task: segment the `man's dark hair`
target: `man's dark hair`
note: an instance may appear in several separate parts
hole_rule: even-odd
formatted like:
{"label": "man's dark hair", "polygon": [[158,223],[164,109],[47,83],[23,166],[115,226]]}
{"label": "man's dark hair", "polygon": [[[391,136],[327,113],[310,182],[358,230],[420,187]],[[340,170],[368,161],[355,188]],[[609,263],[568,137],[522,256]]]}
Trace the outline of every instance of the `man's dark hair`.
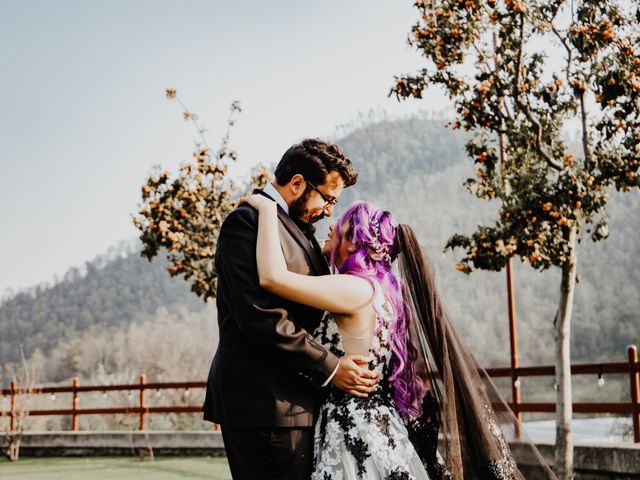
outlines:
{"label": "man's dark hair", "polygon": [[357,172],[349,159],[339,146],[317,139],[305,139],[301,143],[291,146],[285,153],[275,169],[275,177],[278,184],[282,186],[287,184],[295,174],[300,174],[307,180],[317,185],[323,184],[329,172],[338,172],[343,179],[345,188],[355,184],[357,179]]}

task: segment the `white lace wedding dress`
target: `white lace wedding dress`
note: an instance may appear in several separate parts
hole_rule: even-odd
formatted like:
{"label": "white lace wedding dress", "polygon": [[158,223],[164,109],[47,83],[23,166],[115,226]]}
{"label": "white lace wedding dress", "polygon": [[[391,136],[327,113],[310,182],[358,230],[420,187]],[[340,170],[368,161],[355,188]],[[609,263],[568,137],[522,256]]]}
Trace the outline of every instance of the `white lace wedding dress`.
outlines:
{"label": "white lace wedding dress", "polygon": [[[321,408],[315,432],[314,459],[312,479],[317,480],[424,480],[429,479],[427,471],[409,438],[409,432],[393,401],[389,380],[391,369],[391,348],[389,340],[390,328],[393,317],[391,306],[382,295],[377,295],[380,314],[377,315],[377,325],[372,339],[370,368],[380,374],[379,390],[365,398],[353,397],[333,387],[327,399]],[[335,354],[341,356],[345,354],[337,325],[330,314],[326,314],[315,333],[315,337]]]}

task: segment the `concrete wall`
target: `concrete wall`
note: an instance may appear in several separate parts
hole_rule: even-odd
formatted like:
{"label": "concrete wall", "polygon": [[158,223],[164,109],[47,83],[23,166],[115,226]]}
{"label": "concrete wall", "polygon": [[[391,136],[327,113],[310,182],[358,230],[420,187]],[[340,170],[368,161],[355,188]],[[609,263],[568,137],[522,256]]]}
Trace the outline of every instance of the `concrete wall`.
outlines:
{"label": "concrete wall", "polygon": [[[640,479],[640,444],[620,444],[602,443],[604,444],[578,445],[574,446],[574,472],[576,480]],[[554,444],[537,444],[538,448],[549,464],[553,464]]]}
{"label": "concrete wall", "polygon": [[205,456],[203,455],[220,456],[225,454],[221,434],[214,431],[168,431],[146,432],[134,431],[66,432],[27,432],[21,441],[20,456],[78,456],[139,455],[141,450],[152,448],[155,455]]}
{"label": "concrete wall", "polygon": [[[198,456],[202,455],[217,456],[224,455],[224,448],[220,431],[187,431],[153,432],[125,431],[110,431],[108,432],[28,432],[23,436],[20,456],[80,456],[103,455],[144,455],[144,451],[151,447],[155,455]],[[600,444],[598,445],[577,445],[574,450],[575,480],[584,480],[640,479],[640,444]],[[547,461],[553,464],[553,444],[538,444],[538,448]]]}

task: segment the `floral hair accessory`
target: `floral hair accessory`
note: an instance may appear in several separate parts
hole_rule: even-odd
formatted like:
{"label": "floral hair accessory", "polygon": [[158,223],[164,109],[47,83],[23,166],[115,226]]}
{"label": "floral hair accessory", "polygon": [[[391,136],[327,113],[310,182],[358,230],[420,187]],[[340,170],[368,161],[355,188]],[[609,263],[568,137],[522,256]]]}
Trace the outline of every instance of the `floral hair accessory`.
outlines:
{"label": "floral hair accessory", "polygon": [[387,263],[391,264],[392,260],[387,247],[380,242],[379,237],[380,234],[379,229],[379,223],[372,223],[371,228],[372,240],[369,246],[369,254],[370,258],[376,261],[386,260]]}

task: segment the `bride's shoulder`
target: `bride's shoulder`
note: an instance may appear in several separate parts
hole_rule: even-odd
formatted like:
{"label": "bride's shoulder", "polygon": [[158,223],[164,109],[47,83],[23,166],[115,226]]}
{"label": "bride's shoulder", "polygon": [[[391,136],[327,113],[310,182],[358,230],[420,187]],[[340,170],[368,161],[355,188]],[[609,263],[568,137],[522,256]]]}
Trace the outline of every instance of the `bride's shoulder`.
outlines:
{"label": "bride's shoulder", "polygon": [[353,301],[353,305],[361,305],[371,299],[375,291],[375,288],[369,280],[357,275],[349,273],[344,274],[339,274],[336,276],[340,277],[339,282],[335,284],[339,289],[340,293],[348,295]]}

